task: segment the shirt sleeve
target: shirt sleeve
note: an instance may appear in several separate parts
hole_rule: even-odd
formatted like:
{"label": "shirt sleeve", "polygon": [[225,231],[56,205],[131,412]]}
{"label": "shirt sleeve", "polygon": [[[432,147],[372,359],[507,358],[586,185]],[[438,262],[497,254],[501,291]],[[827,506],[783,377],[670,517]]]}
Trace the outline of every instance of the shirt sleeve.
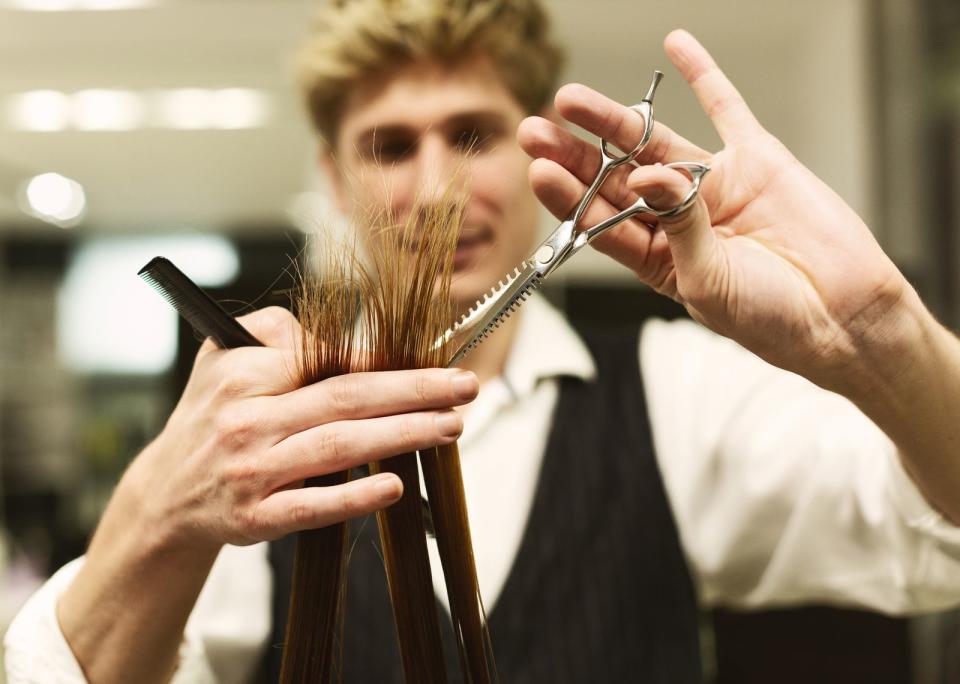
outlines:
{"label": "shirt sleeve", "polygon": [[4,659],[8,684],[40,684],[47,681],[53,684],[85,684],[86,679],[61,631],[56,616],[56,602],[69,585],[83,564],[83,558],[79,558],[64,566],[34,593],[18,613],[5,634],[4,643]]}
{"label": "shirt sleeve", "polygon": [[818,387],[797,375],[771,366],[733,342],[713,334],[691,321],[649,321],[644,327],[639,350],[656,451],[685,552],[705,603],[747,607],[819,602],[860,606],[892,614],[932,610],[960,603],[960,531],[932,509],[903,468],[893,442],[847,399]]}
{"label": "shirt sleeve", "polygon": [[[257,666],[270,629],[270,598],[272,589],[265,544],[248,547],[225,547],[219,556],[188,620],[180,650],[178,667],[172,680],[173,684],[238,684],[249,681]],[[84,559],[80,557],[61,568],[32,596],[15,617],[4,638],[4,657],[8,684],[86,684],[86,679],[61,630],[56,615],[56,605],[82,566]]]}

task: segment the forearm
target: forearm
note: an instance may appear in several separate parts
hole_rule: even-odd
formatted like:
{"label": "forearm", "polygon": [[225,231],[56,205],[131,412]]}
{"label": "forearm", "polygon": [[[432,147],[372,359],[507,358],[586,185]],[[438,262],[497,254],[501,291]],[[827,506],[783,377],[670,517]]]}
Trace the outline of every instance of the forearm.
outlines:
{"label": "forearm", "polygon": [[908,302],[891,325],[884,326],[862,355],[862,370],[868,369],[870,380],[860,384],[850,397],[897,445],[903,465],[930,503],[954,524],[960,524],[960,340],[935,320],[912,292]]}
{"label": "forearm", "polygon": [[174,672],[184,627],[217,554],[217,548],[189,548],[179,544],[171,526],[156,518],[145,503],[149,490],[136,463],[120,483],[89,548],[86,563],[58,604],[57,616],[63,633],[89,682],[96,684],[119,682],[167,682]]}

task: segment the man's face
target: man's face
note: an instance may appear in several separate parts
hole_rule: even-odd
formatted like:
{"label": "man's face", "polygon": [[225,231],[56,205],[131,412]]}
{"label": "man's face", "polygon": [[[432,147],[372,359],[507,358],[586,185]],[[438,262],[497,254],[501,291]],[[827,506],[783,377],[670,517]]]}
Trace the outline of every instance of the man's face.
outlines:
{"label": "man's face", "polygon": [[453,68],[430,63],[415,63],[355,89],[347,101],[334,151],[338,167],[334,181],[342,206],[349,212],[351,207],[383,208],[402,221],[419,201],[427,203],[441,199],[456,175],[456,187],[465,193],[464,223],[456,252],[451,296],[461,307],[473,302],[530,253],[536,233],[538,205],[528,184],[526,173],[529,161],[516,142],[515,131],[526,113],[508,92],[487,58],[476,58]]}

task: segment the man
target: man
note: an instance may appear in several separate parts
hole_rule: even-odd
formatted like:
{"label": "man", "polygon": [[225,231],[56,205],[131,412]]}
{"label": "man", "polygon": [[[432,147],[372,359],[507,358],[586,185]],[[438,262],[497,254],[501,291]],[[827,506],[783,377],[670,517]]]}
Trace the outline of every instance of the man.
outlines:
{"label": "man", "polygon": [[[701,600],[749,605],[817,599],[859,604],[890,612],[932,609],[960,599],[960,533],[949,521],[960,521],[960,342],[935,321],[856,215],[760,126],[736,91],[692,36],[677,31],[666,38],[666,53],[694,90],[725,142],[724,150],[711,155],[659,124],[639,168],[618,174],[584,221],[588,226],[641,194],[656,206],[673,206],[687,189],[685,178],[655,162],[704,161],[713,168],[693,209],[652,229],[628,222],[595,244],[659,291],[681,302],[698,322],[739,345],[691,323],[649,322],[636,340],[585,341],[545,304],[534,300],[464,361],[468,370],[357,374],[298,389],[288,379],[298,334],[289,314],[267,310],[241,320],[268,348],[221,351],[204,345],[184,395],[165,429],[131,466],[116,491],[84,560],[63,568],[24,610],[6,637],[10,681],[245,681],[255,674],[271,634],[270,564],[262,541],[370,512],[398,499],[400,483],[387,474],[326,490],[293,486],[307,477],[456,438],[464,427],[459,414],[444,409],[471,402],[461,446],[479,575],[499,660],[506,681],[697,681],[694,581]],[[533,245],[537,198],[558,217],[568,213],[596,168],[596,154],[560,127],[548,101],[558,59],[534,0],[399,2],[357,0],[329,7],[307,54],[305,84],[314,119],[327,143],[324,160],[345,213],[373,203],[401,215],[443,188],[451,169],[464,169],[468,199],[453,296],[465,306],[523,258]],[[555,97],[559,116],[629,150],[643,129],[637,114],[582,86],[565,86]],[[350,623],[346,648],[359,641],[371,662],[389,644],[375,639],[381,626]],[[379,664],[345,672],[371,682]]]}

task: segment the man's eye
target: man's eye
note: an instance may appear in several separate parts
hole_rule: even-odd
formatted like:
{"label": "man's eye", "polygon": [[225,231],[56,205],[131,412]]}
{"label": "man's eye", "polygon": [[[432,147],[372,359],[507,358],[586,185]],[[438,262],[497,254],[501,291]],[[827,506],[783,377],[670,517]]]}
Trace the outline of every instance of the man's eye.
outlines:
{"label": "man's eye", "polygon": [[402,138],[395,138],[393,139],[375,140],[366,151],[365,157],[379,163],[390,163],[402,161],[410,155],[415,147],[415,141]]}
{"label": "man's eye", "polygon": [[461,130],[456,133],[454,143],[456,148],[462,151],[479,151],[485,149],[489,144],[493,136],[491,132],[477,127],[472,127]]}

